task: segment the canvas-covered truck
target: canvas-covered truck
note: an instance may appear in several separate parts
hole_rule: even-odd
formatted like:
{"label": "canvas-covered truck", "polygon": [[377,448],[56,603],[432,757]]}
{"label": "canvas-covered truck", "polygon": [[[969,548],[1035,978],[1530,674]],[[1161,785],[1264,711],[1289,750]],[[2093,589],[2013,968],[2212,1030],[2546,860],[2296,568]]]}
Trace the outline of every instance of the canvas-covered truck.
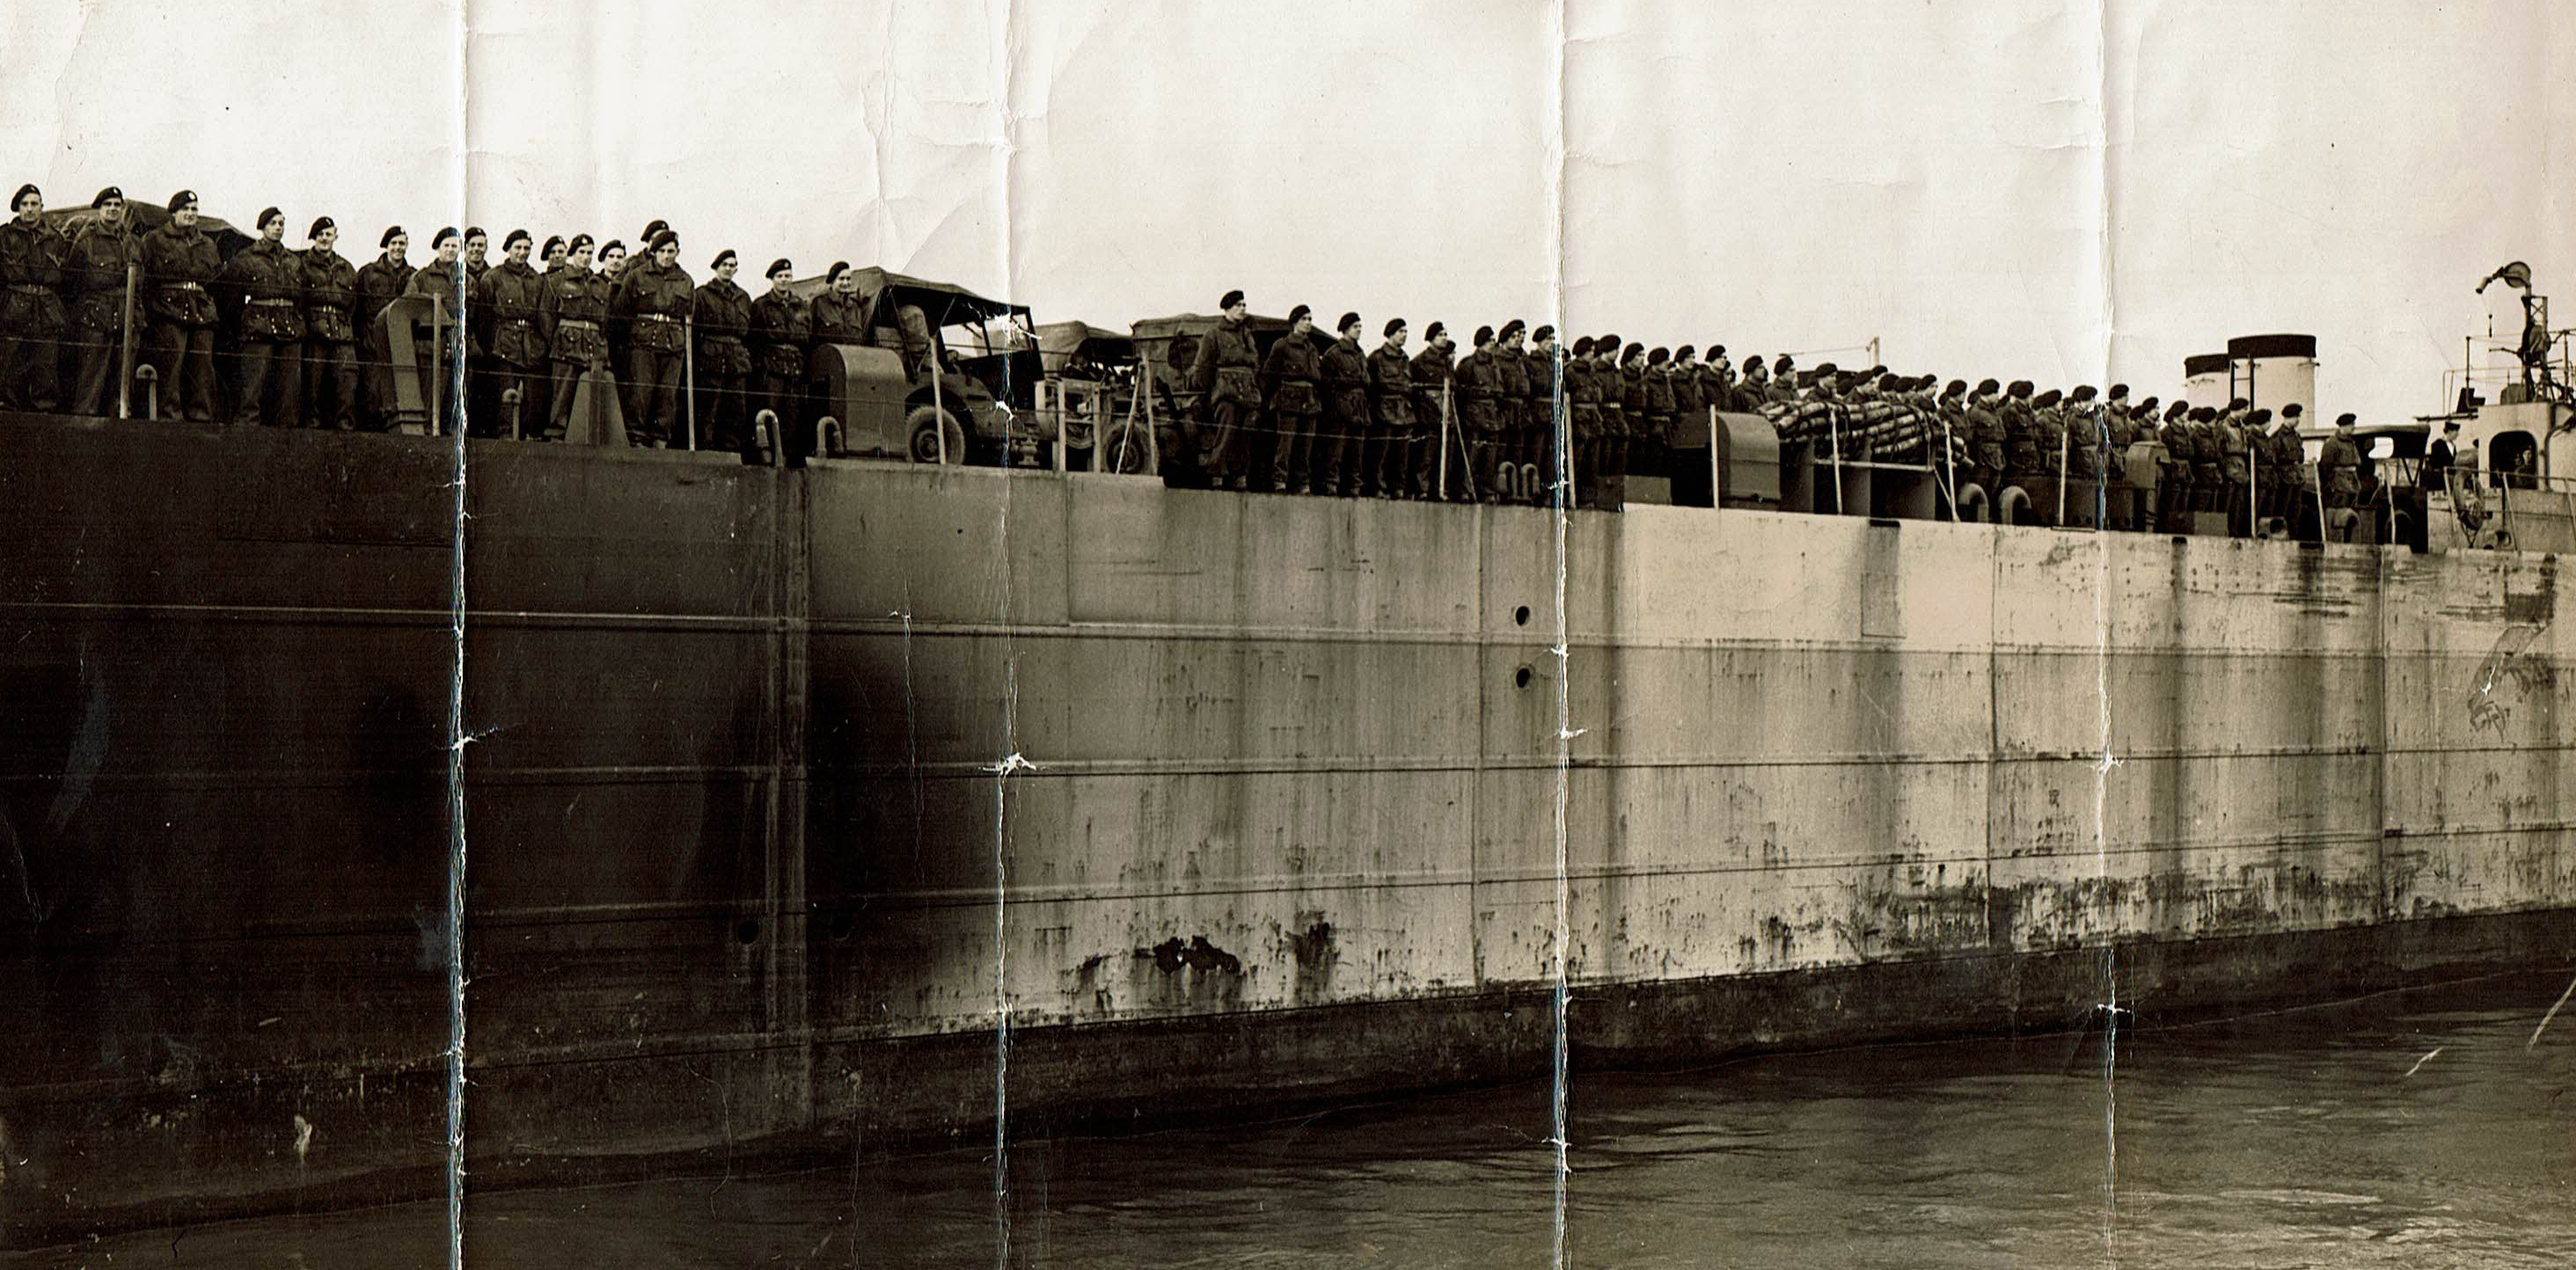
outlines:
{"label": "canvas-covered truck", "polygon": [[[869,267],[848,270],[865,313],[861,343],[816,343],[808,357],[807,412],[818,423],[830,422],[819,445],[830,456],[907,458],[915,462],[971,463],[994,466],[1038,462],[1041,438],[1033,401],[1041,375],[1037,340],[1028,307],[984,297],[962,287]],[[830,289],[828,280],[817,276],[790,284],[797,296],[808,300]]]}

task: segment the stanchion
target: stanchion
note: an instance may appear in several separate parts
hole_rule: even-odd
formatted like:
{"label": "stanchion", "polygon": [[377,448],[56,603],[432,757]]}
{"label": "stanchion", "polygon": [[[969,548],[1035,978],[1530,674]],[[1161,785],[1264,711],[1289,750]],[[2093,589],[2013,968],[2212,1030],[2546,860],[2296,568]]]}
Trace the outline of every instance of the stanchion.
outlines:
{"label": "stanchion", "polygon": [[1452,397],[1449,382],[1443,381],[1441,403],[1443,417],[1439,437],[1439,473],[1436,490],[1438,498],[1445,502],[1448,496],[1447,487],[1451,406]]}
{"label": "stanchion", "polygon": [[1944,441],[1943,465],[1945,486],[1953,523],[1959,522],[1955,468],[1955,443],[1949,421],[1945,418],[1942,422]]}
{"label": "stanchion", "polygon": [[[1068,435],[1065,417],[1065,404],[1060,394],[1056,401],[1056,440],[1053,467],[1059,475],[1068,471],[1066,448]],[[1099,436],[1095,432],[1095,459],[1097,454]]]}
{"label": "stanchion", "polygon": [[136,348],[134,313],[135,293],[139,278],[139,264],[129,263],[126,270],[120,325],[121,343],[118,400],[118,419],[131,418],[130,399],[131,385],[135,375]]}
{"label": "stanchion", "polygon": [[2057,495],[2053,509],[2052,522],[2058,527],[2064,526],[2068,473],[2068,459],[2071,453],[2070,430],[2061,425],[2061,451],[2058,464],[2059,477]]}
{"label": "stanchion", "polygon": [[145,418],[147,422],[158,422],[158,373],[156,368],[148,363],[135,368],[132,373],[133,377],[142,381],[146,390],[146,409]]}
{"label": "stanchion", "polygon": [[433,318],[431,340],[431,359],[434,371],[430,377],[428,413],[425,423],[428,436],[442,436],[442,390],[448,378],[447,366],[441,354],[443,347],[447,342],[443,298],[431,295]]}
{"label": "stanchion", "polygon": [[696,397],[694,374],[694,317],[692,313],[682,318],[684,371],[683,380],[685,449],[696,451],[695,407]]}
{"label": "stanchion", "polygon": [[1835,493],[1834,510],[1836,515],[1844,515],[1844,477],[1842,465],[1842,448],[1839,432],[1841,408],[1838,403],[1827,408],[1828,423],[1833,465]]}
{"label": "stanchion", "polygon": [[1720,506],[1721,472],[1721,460],[1719,448],[1718,408],[1712,404],[1708,409],[1710,497],[1712,510]]}
{"label": "stanchion", "polygon": [[1159,381],[1153,372],[1152,354],[1149,348],[1141,353],[1139,364],[1140,368],[1138,394],[1142,401],[1147,431],[1148,474],[1159,474],[1162,470],[1159,452],[1159,435],[1154,413],[1154,387]]}

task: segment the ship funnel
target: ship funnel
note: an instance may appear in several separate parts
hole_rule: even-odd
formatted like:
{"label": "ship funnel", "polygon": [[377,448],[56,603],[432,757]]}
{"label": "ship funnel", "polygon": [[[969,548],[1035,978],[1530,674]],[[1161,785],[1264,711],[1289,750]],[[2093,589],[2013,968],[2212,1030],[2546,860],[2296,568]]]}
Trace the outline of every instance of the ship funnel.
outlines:
{"label": "ship funnel", "polygon": [[2189,356],[2184,359],[2184,398],[2193,408],[2223,409],[2231,398],[2229,373],[2230,359],[2224,352]]}
{"label": "ship funnel", "polygon": [[2313,426],[2318,417],[2315,398],[2316,340],[2311,334],[2266,334],[2238,337],[2228,341],[2230,397],[2245,397],[2257,408],[2267,408],[2279,415],[2289,404],[2298,404]]}

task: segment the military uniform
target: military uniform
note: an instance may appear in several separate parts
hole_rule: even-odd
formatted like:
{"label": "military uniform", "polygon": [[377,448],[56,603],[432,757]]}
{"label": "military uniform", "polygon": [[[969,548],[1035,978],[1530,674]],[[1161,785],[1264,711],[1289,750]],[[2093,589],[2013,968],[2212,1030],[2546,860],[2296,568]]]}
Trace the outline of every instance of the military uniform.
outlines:
{"label": "military uniform", "polygon": [[593,370],[609,367],[608,321],[612,297],[609,281],[589,269],[568,267],[548,272],[541,280],[537,321],[548,359],[547,407],[542,436],[552,440],[566,440],[582,376]]}
{"label": "military uniform", "polygon": [[1260,408],[1259,359],[1248,325],[1230,318],[1220,322],[1201,339],[1192,369],[1191,386],[1203,400],[1207,426],[1201,434],[1202,468],[1219,485],[1239,490],[1249,487],[1250,426]]}
{"label": "military uniform", "polygon": [[1443,448],[1453,448],[1460,443],[1455,427],[1444,411],[1444,397],[1455,372],[1449,355],[1432,342],[1411,360],[1410,371],[1415,393],[1416,436],[1421,440],[1416,457],[1417,484],[1424,499],[1440,498]]}
{"label": "military uniform", "polygon": [[1522,471],[1535,413],[1530,394],[1528,366],[1522,351],[1500,341],[1488,348],[1487,366],[1495,384],[1497,429],[1489,459],[1491,475],[1487,482],[1488,496],[1498,502],[1507,495],[1516,500],[1527,498]]}
{"label": "military uniform", "polygon": [[752,357],[756,408],[774,413],[780,435],[772,440],[791,461],[812,452],[811,425],[802,406],[802,385],[812,336],[811,306],[790,295],[771,291],[751,301],[748,332]]}
{"label": "military uniform", "polygon": [[140,241],[124,221],[113,225],[94,219],[76,234],[66,259],[66,283],[70,292],[70,316],[76,342],[75,370],[67,407],[71,413],[98,416],[109,414],[116,399],[110,387],[116,382],[128,317],[127,270],[140,263]]}
{"label": "military uniform", "polygon": [[393,426],[398,404],[393,384],[391,340],[383,325],[382,316],[394,300],[408,293],[414,269],[406,263],[393,262],[381,254],[356,270],[358,341],[363,356],[362,386],[365,392],[360,425],[371,430],[383,431]]}
{"label": "military uniform", "polygon": [[[60,407],[59,370],[67,317],[60,291],[69,244],[40,218],[30,223],[13,218],[0,225],[0,405],[27,410],[50,411]],[[21,190],[21,199],[33,191]]]}
{"label": "military uniform", "polygon": [[551,418],[546,401],[548,354],[539,315],[546,293],[543,277],[526,263],[508,259],[486,271],[475,285],[474,314],[486,357],[486,374],[491,382],[483,394],[493,414],[480,425],[483,436],[510,436],[513,426],[507,393],[519,392],[515,426],[519,437],[541,436]]}
{"label": "military uniform", "polygon": [[736,282],[716,277],[696,289],[693,305],[697,344],[696,373],[701,404],[698,413],[706,430],[701,447],[750,455],[752,439],[746,409],[752,361],[746,340],[751,324],[751,297]]}
{"label": "military uniform", "polygon": [[1493,457],[1502,426],[1502,385],[1489,336],[1487,342],[1475,348],[1455,366],[1453,395],[1459,418],[1459,432],[1464,442],[1458,466],[1463,477],[1466,493],[1476,501],[1490,501],[1495,497]]}
{"label": "military uniform", "polygon": [[356,425],[358,378],[356,351],[357,328],[353,316],[358,300],[358,271],[336,252],[314,246],[301,254],[307,342],[301,395],[306,417],[316,427],[346,431]]}
{"label": "military uniform", "polygon": [[1572,444],[1573,483],[1567,498],[1574,506],[1589,507],[1597,503],[1598,474],[1603,424],[1602,410],[1603,390],[1589,340],[1579,340],[1563,371],[1569,400],[1569,422]]}
{"label": "military uniform", "polygon": [[616,290],[612,312],[629,324],[626,424],[631,445],[663,447],[674,438],[678,421],[682,365],[686,345],[684,324],[694,301],[694,286],[689,274],[675,263],[667,266],[650,257],[627,267]]}
{"label": "military uniform", "polygon": [[1314,442],[1322,405],[1320,358],[1309,337],[1291,331],[1275,340],[1262,364],[1260,376],[1261,396],[1274,433],[1271,454],[1271,490],[1282,493],[1312,492]]}
{"label": "military uniform", "polygon": [[1422,446],[1414,408],[1414,392],[1409,361],[1392,342],[1392,330],[1389,341],[1371,353],[1368,360],[1376,448],[1363,462],[1363,474],[1379,497],[1427,497],[1418,458]]}
{"label": "military uniform", "polygon": [[1327,420],[1315,476],[1318,492],[1359,497],[1374,492],[1367,459],[1374,451],[1369,389],[1370,375],[1367,357],[1354,336],[1345,333],[1323,354],[1321,368],[1325,386]]}
{"label": "military uniform", "polygon": [[1970,397],[1962,413],[1963,425],[1970,462],[1968,480],[1979,486],[1988,496],[1988,515],[1993,515],[2002,491],[2006,461],[2006,435],[2004,423],[1994,408],[1993,388],[1990,384],[1981,386],[1976,394]]}
{"label": "military uniform", "polygon": [[2350,435],[2340,428],[2322,444],[2317,464],[2318,478],[2324,504],[2329,509],[2351,508],[2357,504],[2360,488],[2361,452]]}
{"label": "military uniform", "polygon": [[467,292],[461,264],[433,261],[413,274],[408,285],[409,294],[431,299],[435,306],[414,321],[414,347],[422,378],[423,407],[435,398],[440,416],[431,422],[432,431],[450,431],[465,412],[464,404],[458,400],[456,389],[459,368],[480,359],[473,332],[463,325]]}
{"label": "military uniform", "polygon": [[1542,327],[1539,333],[1544,339],[1521,354],[1529,392],[1523,447],[1520,457],[1531,503],[1544,506],[1553,501],[1550,492],[1562,467],[1556,455],[1558,372],[1552,328]]}
{"label": "military uniform", "polygon": [[211,422],[215,406],[213,340],[218,311],[206,286],[218,277],[223,267],[215,242],[195,227],[182,227],[175,217],[143,237],[141,249],[150,314],[149,346],[160,385],[160,410],[169,417]]}
{"label": "military uniform", "polygon": [[1677,402],[1672,387],[1667,353],[1659,349],[1650,354],[1641,376],[1647,424],[1635,446],[1631,468],[1669,477],[1669,449],[1675,424]]}

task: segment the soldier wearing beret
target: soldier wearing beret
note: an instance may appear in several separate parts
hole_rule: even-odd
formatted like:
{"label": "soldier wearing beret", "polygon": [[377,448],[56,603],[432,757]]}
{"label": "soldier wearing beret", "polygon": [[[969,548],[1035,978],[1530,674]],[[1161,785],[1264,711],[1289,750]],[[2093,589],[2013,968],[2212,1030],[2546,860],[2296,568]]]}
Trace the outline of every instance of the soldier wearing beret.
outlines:
{"label": "soldier wearing beret", "polygon": [[[523,437],[541,434],[551,416],[545,404],[547,353],[540,318],[546,290],[545,279],[529,264],[533,237],[521,228],[505,235],[503,263],[487,269],[475,286],[472,313],[481,344],[487,351],[484,374],[489,382],[480,395],[485,403],[478,434],[497,437],[515,434]],[[514,422],[510,393],[518,393]]]}
{"label": "soldier wearing beret", "polygon": [[1528,366],[1521,344],[1525,323],[1515,318],[1498,330],[1488,353],[1488,367],[1496,384],[1496,431],[1489,450],[1490,476],[1484,480],[1483,487],[1493,501],[1525,501],[1528,493],[1522,487],[1524,456],[1534,413],[1530,397]]}
{"label": "soldier wearing beret", "polygon": [[858,277],[846,262],[837,261],[826,270],[827,289],[813,298],[809,308],[812,341],[817,344],[843,344],[862,345],[870,342],[866,326],[866,305],[857,293]]}
{"label": "soldier wearing beret", "polygon": [[559,235],[550,235],[539,248],[535,258],[544,266],[540,274],[549,275],[566,267],[569,253],[567,240]]}
{"label": "soldier wearing beret", "polygon": [[[1444,395],[1452,398],[1449,404],[1454,409],[1454,343],[1442,323],[1435,321],[1427,327],[1425,348],[1411,361],[1411,377],[1415,393],[1416,436],[1420,442],[1415,455],[1415,485],[1423,499],[1438,499],[1444,477],[1443,452],[1456,452],[1464,445],[1456,423],[1444,408]],[[1453,469],[1460,460],[1450,457],[1446,465]]]}
{"label": "soldier wearing beret", "polygon": [[18,409],[50,411],[60,406],[59,370],[66,315],[59,289],[69,245],[43,221],[43,198],[35,184],[25,184],[12,195],[12,218],[0,228],[0,303],[0,404]]}
{"label": "soldier wearing beret", "polygon": [[65,266],[71,302],[70,315],[76,340],[74,376],[67,408],[74,414],[104,416],[116,400],[112,391],[128,330],[128,269],[140,264],[140,239],[133,233],[122,191],[112,186],[101,189],[90,204],[94,214],[72,239]]}
{"label": "soldier wearing beret", "polygon": [[1311,308],[1300,303],[1290,311],[1290,331],[1273,344],[1262,365],[1260,377],[1262,396],[1273,426],[1275,445],[1271,457],[1271,489],[1281,493],[1312,493],[1314,476],[1313,453],[1319,415],[1322,409],[1320,360],[1313,342]]}
{"label": "soldier wearing beret", "polygon": [[466,276],[469,296],[473,286],[479,283],[491,266],[488,259],[489,237],[481,227],[469,227],[463,231],[463,265]]}
{"label": "soldier wearing beret", "polygon": [[745,412],[752,361],[746,341],[751,325],[751,296],[733,280],[739,268],[738,254],[727,248],[711,260],[712,279],[697,289],[692,306],[697,343],[696,373],[701,401],[697,412],[707,436],[704,448],[740,453],[749,458],[755,456],[754,437]]}
{"label": "soldier wearing beret", "polygon": [[1359,315],[1355,312],[1343,314],[1336,326],[1337,341],[1323,354],[1321,364],[1326,409],[1315,462],[1317,492],[1340,496],[1361,496],[1371,492],[1365,459],[1374,451],[1367,356],[1358,342],[1363,326]]}
{"label": "soldier wearing beret", "polygon": [[1677,420],[1677,399],[1673,391],[1669,348],[1657,347],[1648,352],[1641,377],[1646,407],[1647,426],[1637,444],[1638,452],[1631,462],[1631,470],[1669,476],[1670,447]]}
{"label": "soldier wearing beret", "polygon": [[629,267],[617,285],[611,311],[627,323],[629,348],[625,389],[629,399],[625,417],[631,445],[667,449],[679,426],[682,364],[686,347],[685,324],[694,302],[694,284],[688,273],[677,264],[678,237],[665,227],[650,240],[650,258]]}
{"label": "soldier wearing beret", "polygon": [[238,380],[233,422],[238,425],[295,426],[300,423],[301,345],[305,336],[301,263],[282,244],[286,218],[275,206],[260,212],[256,225],[260,236],[233,258],[221,276],[244,299],[236,327]]}
{"label": "soldier wearing beret", "polygon": [[591,269],[593,242],[589,234],[576,234],[567,244],[564,264],[541,278],[537,321],[548,359],[547,408],[538,438],[549,441],[566,440],[582,376],[593,371],[609,369],[610,350],[607,327],[612,293],[611,282]]}
{"label": "soldier wearing beret", "polygon": [[467,290],[461,255],[462,239],[457,229],[446,226],[433,235],[434,261],[411,275],[408,293],[433,300],[435,308],[415,322],[415,352],[420,362],[424,403],[434,396],[444,417],[431,422],[432,431],[452,430],[464,414],[464,403],[458,400],[455,387],[461,368],[471,363],[476,353],[471,332],[461,324]]}
{"label": "soldier wearing beret", "polygon": [[306,341],[300,390],[307,426],[335,430],[351,430],[356,424],[358,385],[356,306],[358,302],[358,271],[336,251],[337,224],[327,216],[316,219],[308,229],[308,246],[301,254]]}
{"label": "soldier wearing beret", "polygon": [[1414,409],[1415,399],[1409,359],[1404,349],[1409,327],[1398,317],[1385,324],[1382,344],[1370,354],[1368,363],[1375,449],[1363,458],[1362,471],[1371,492],[1381,498],[1423,498],[1415,461],[1420,445]]}
{"label": "soldier wearing beret", "polygon": [[1596,345],[1593,337],[1577,337],[1563,371],[1568,399],[1572,487],[1566,492],[1569,505],[1591,508],[1597,501],[1597,474],[1601,453],[1603,430],[1602,406],[1603,389],[1594,352]]}
{"label": "soldier wearing beret", "polygon": [[1201,466],[1216,488],[1248,490],[1250,470],[1250,427],[1261,406],[1260,358],[1248,324],[1248,305],[1242,290],[1230,290],[1220,298],[1221,321],[1200,341],[1189,382],[1204,404],[1206,426],[1201,433]]}
{"label": "soldier wearing beret", "polygon": [[1495,327],[1482,325],[1474,332],[1469,353],[1458,361],[1453,371],[1453,399],[1457,415],[1457,428],[1462,444],[1456,449],[1457,462],[1453,464],[1453,498],[1471,501],[1489,501],[1495,498],[1493,457],[1501,426],[1502,382],[1494,360]]}
{"label": "soldier wearing beret", "polygon": [[751,303],[749,333],[754,371],[754,407],[774,413],[781,435],[772,438],[784,463],[797,466],[812,451],[811,424],[801,404],[801,390],[812,334],[811,307],[797,298],[792,290],[793,266],[787,258],[772,261],[764,275],[770,288]]}
{"label": "soldier wearing beret", "polygon": [[1704,443],[1708,428],[1706,387],[1694,345],[1682,345],[1675,349],[1667,369],[1673,404],[1673,440],[1686,435]]}
{"label": "soldier wearing beret", "polygon": [[380,256],[357,268],[357,317],[363,359],[361,427],[379,432],[394,427],[397,403],[393,385],[391,339],[383,324],[383,315],[392,302],[407,293],[414,269],[406,262],[410,238],[400,225],[388,227],[380,237]]}
{"label": "soldier wearing beret", "polygon": [[1552,504],[1562,462],[1556,454],[1559,406],[1562,390],[1558,365],[1559,353],[1554,326],[1541,324],[1532,334],[1532,347],[1524,356],[1530,387],[1530,419],[1520,460],[1524,467],[1524,480],[1531,503],[1542,506]]}

